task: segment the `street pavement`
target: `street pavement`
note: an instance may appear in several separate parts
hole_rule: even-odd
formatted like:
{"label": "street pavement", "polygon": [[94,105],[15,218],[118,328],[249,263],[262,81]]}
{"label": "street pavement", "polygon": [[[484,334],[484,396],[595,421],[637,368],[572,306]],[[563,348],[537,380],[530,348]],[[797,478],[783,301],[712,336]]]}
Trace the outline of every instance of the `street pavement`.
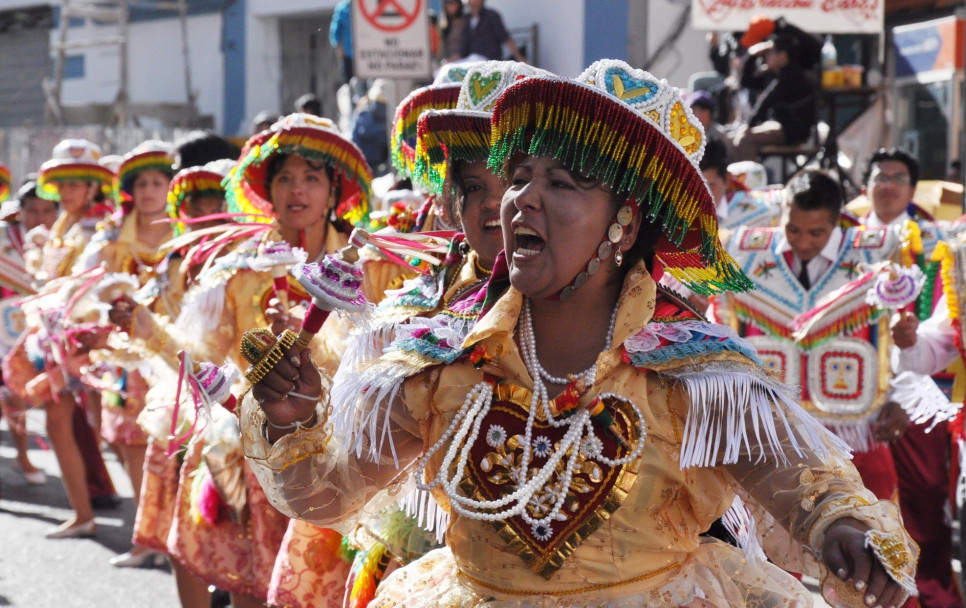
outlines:
{"label": "street pavement", "polygon": [[[48,448],[43,436],[44,420],[42,411],[29,410],[30,460],[48,474],[48,482],[43,486],[29,486],[14,468],[16,452],[11,443],[5,422],[0,423],[0,597],[0,607],[27,608],[178,608],[179,604],[173,579],[168,568],[114,568],[107,562],[110,558],[129,549],[135,512],[130,483],[124,470],[110,451],[105,452],[105,460],[122,502],[117,509],[96,511],[97,538],[48,540],[43,535],[45,531],[70,517],[71,512],[59,478],[59,470],[53,452]],[[815,608],[828,608],[817,593],[812,593],[816,599]]]}
{"label": "street pavement", "polygon": [[125,472],[111,452],[105,454],[108,468],[122,501],[118,508],[96,511],[97,538],[48,540],[43,535],[45,531],[70,517],[71,513],[60,479],[56,459],[43,438],[44,412],[31,410],[28,414],[31,461],[47,473],[49,481],[43,486],[29,486],[14,468],[16,452],[12,445],[5,422],[0,427],[0,561],[0,606],[23,608],[177,608],[179,604],[172,575],[167,568],[144,569],[116,568],[107,563],[110,558],[129,549],[135,512],[130,483]]}

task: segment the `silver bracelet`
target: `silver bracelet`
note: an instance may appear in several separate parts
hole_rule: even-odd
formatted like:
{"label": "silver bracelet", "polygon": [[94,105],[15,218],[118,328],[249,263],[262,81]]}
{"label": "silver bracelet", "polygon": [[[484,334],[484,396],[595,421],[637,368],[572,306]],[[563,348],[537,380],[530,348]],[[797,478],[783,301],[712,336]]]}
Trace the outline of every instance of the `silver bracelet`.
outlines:
{"label": "silver bracelet", "polygon": [[299,393],[294,391],[290,391],[286,396],[293,397],[303,399],[309,401],[318,402],[321,397],[321,394],[317,396],[310,396]]}
{"label": "silver bracelet", "polygon": [[277,425],[271,422],[271,420],[266,417],[266,422],[268,426],[278,430],[289,430],[308,427],[314,425],[314,421],[316,418],[316,414],[314,411],[309,417],[302,421],[297,420],[289,424],[281,425]]}

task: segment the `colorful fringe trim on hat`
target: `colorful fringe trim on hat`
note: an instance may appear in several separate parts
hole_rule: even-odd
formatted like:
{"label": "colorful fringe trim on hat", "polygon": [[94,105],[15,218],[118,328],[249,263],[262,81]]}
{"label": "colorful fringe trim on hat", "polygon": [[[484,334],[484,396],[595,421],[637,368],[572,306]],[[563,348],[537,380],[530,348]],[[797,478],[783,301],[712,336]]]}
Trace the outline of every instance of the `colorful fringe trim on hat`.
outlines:
{"label": "colorful fringe trim on hat", "polygon": [[391,159],[394,167],[406,177],[413,178],[415,161],[418,121],[421,114],[428,110],[443,110],[455,108],[459,97],[460,84],[449,84],[447,85],[432,85],[415,90],[398,105],[393,120],[393,126],[391,134]]}
{"label": "colorful fringe trim on hat", "polygon": [[[566,79],[535,77],[522,80],[509,88],[497,103],[493,116],[489,167],[505,177],[508,162],[517,152],[556,158],[575,171],[608,186],[619,196],[639,202],[647,219],[661,226],[667,243],[657,242],[657,256],[667,271],[698,294],[708,295],[723,291],[746,291],[754,286],[724,250],[718,237],[716,213],[709,192],[697,168],[684,152],[693,141],[680,143],[673,140],[652,122],[616,98],[589,85]],[[672,111],[672,125],[676,122]]]}
{"label": "colorful fringe trim on hat", "polygon": [[[188,196],[225,198],[225,188],[222,183],[225,177],[215,172],[206,170],[185,170],[177,174],[170,184],[167,196],[167,212],[170,219],[180,219],[184,202]],[[175,225],[175,231],[176,237],[184,233],[184,224],[178,221]]]}
{"label": "colorful fringe trim on hat", "polygon": [[0,163],[0,202],[5,201],[9,196],[11,189],[11,174],[10,169],[6,166]]}
{"label": "colorful fringe trim on hat", "polygon": [[449,169],[454,161],[475,162],[485,162],[489,155],[491,116],[485,112],[453,110],[423,112],[418,122],[415,158],[412,179],[437,195],[443,193]]}
{"label": "colorful fringe trim on hat", "polygon": [[173,167],[174,159],[169,153],[162,151],[150,151],[133,155],[122,163],[115,179],[115,198],[118,202],[132,200],[134,181],[138,174],[148,170],[157,170],[169,176],[173,175]]}
{"label": "colorful fringe trim on hat", "polygon": [[74,181],[91,182],[98,182],[101,186],[101,192],[105,195],[110,195],[114,177],[113,171],[100,165],[89,163],[59,162],[45,166],[41,166],[37,182],[37,192],[40,197],[49,200],[60,201],[59,191],[56,184],[60,182]]}
{"label": "colorful fringe trim on hat", "polygon": [[229,212],[251,215],[254,221],[266,222],[275,216],[266,186],[266,160],[277,154],[294,154],[311,161],[321,162],[333,168],[340,187],[340,199],[337,203],[336,215],[356,225],[368,222],[369,206],[372,195],[371,187],[372,173],[361,151],[349,140],[332,129],[307,126],[277,131],[266,142],[253,144],[226,179],[226,198]]}

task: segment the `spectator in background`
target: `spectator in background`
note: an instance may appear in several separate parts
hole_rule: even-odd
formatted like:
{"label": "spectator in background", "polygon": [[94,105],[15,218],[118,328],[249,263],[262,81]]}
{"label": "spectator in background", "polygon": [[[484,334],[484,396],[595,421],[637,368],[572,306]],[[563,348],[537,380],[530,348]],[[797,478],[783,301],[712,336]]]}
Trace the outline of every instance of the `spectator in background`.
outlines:
{"label": "spectator in background", "polygon": [[255,134],[268,129],[280,118],[276,113],[268,111],[260,111],[255,117],[253,121],[253,130],[252,134]]}
{"label": "spectator in background", "polygon": [[714,139],[709,139],[706,145],[705,151],[699,164],[699,168],[709,187],[716,207],[716,214],[719,220],[725,220],[728,215],[728,200],[727,196],[728,176],[728,156],[726,147],[723,143]]}
{"label": "spectator in background", "polygon": [[469,15],[465,22],[464,27],[461,56],[479,55],[491,60],[503,60],[502,45],[506,45],[514,59],[526,63],[526,58],[522,55],[506,29],[501,16],[497,11],[483,7],[486,0],[467,0]]}
{"label": "spectator in background", "polygon": [[701,123],[709,140],[718,142],[724,147],[725,165],[733,154],[733,145],[722,125],[718,124],[714,118],[716,114],[716,103],[710,92],[698,90],[686,95],[685,99],[695,116]]}
{"label": "spectator in background", "polygon": [[[791,145],[802,143],[808,139],[817,118],[817,98],[815,88],[802,69],[800,62],[800,47],[796,38],[789,34],[773,34],[765,41],[751,48],[742,72],[741,85],[746,88],[760,91],[748,122],[734,134],[735,160],[756,160],[761,146],[786,144]],[[763,69],[758,64],[759,56],[763,61]]]}
{"label": "spectator in background", "polygon": [[224,159],[236,160],[240,153],[239,147],[209,130],[194,130],[175,142],[175,157],[174,170],[178,171],[192,167],[202,166],[212,161]]}
{"label": "spectator in background", "polygon": [[442,59],[446,61],[455,61],[461,59],[467,19],[467,15],[462,0],[444,0],[443,6],[442,35]]}
{"label": "spectator in background", "polygon": [[356,104],[350,124],[351,139],[361,150],[367,162],[376,173],[380,173],[380,168],[389,160],[389,134],[386,127],[387,119],[387,106],[386,91],[387,81],[383,79],[375,79],[372,86],[366,94],[360,98]]}
{"label": "spectator in background", "polygon": [[962,183],[963,179],[961,161],[957,159],[951,161],[949,165],[949,169],[946,177],[946,181],[957,183]]}
{"label": "spectator in background", "polygon": [[767,17],[759,15],[751,18],[748,30],[740,37],[740,44],[743,48],[748,49],[764,41],[771,36],[788,35],[795,39],[798,44],[799,51],[797,61],[800,68],[806,72],[816,70],[820,67],[822,42],[820,39],[789,23],[782,17],[773,20]]}
{"label": "spectator in background", "polygon": [[295,111],[316,116],[322,116],[322,105],[320,99],[315,95],[311,93],[307,93],[298,98],[295,103]]}
{"label": "spectator in background", "polygon": [[350,0],[340,0],[335,7],[330,27],[329,36],[330,43],[341,62],[341,67],[343,83],[347,84],[354,74],[353,67],[353,44],[351,22],[351,7]]}

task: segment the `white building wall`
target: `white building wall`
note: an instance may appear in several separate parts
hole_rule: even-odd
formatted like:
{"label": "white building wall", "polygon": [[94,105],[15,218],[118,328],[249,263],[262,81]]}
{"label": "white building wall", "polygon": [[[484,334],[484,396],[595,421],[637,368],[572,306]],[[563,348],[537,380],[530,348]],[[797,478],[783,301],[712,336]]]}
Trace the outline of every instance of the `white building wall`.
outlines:
{"label": "white building wall", "polygon": [[248,0],[247,30],[246,35],[246,117],[242,128],[247,129],[256,115],[261,111],[270,111],[282,114],[280,90],[281,64],[280,35],[279,22],[280,18],[303,14],[317,14],[324,11],[331,11],[339,0],[286,0],[282,2],[275,0]]}
{"label": "white building wall", "polygon": [[0,11],[28,8],[47,5],[48,6],[60,5],[59,1],[27,0],[0,0]]}
{"label": "white building wall", "polygon": [[332,10],[339,0],[248,0],[250,14],[256,17],[274,17],[289,16],[308,13],[316,13],[326,10]]}
{"label": "white building wall", "polygon": [[[680,1],[660,0],[629,0],[631,6],[629,32],[630,61],[638,66],[653,54],[672,30],[687,4]],[[689,16],[682,32],[673,46],[665,51],[662,57],[650,66],[649,71],[659,77],[667,79],[670,84],[682,88],[686,87],[692,73],[713,70],[708,54],[708,44],[706,40],[706,32],[693,29]],[[635,49],[635,35],[646,27],[645,49],[638,45]]]}
{"label": "white building wall", "polygon": [[259,17],[249,10],[246,26],[246,91],[245,118],[242,127],[246,132],[236,135],[248,135],[248,130],[256,114],[261,111],[269,111],[280,113],[280,88],[281,71],[280,67],[281,57],[279,38],[279,18],[270,16]]}
{"label": "white building wall", "polygon": [[486,6],[499,11],[508,29],[529,26],[534,23],[538,23],[538,54],[539,66],[562,76],[575,77],[584,69],[584,0],[487,0]]}
{"label": "white building wall", "polygon": [[[180,22],[175,18],[134,22],[128,27],[129,100],[134,103],[187,103],[185,84]],[[224,78],[221,48],[221,14],[205,14],[187,18],[187,25],[192,87],[198,95],[197,101],[199,113],[213,116],[216,129],[222,124]],[[109,45],[68,51],[68,55],[84,55],[84,77],[64,79],[61,101],[66,105],[79,105],[87,103],[111,103],[116,97],[119,85],[119,46]],[[96,26],[89,23],[68,29],[68,41],[113,37],[117,32],[116,26]],[[58,29],[52,29],[50,35],[52,44],[59,40]]]}

